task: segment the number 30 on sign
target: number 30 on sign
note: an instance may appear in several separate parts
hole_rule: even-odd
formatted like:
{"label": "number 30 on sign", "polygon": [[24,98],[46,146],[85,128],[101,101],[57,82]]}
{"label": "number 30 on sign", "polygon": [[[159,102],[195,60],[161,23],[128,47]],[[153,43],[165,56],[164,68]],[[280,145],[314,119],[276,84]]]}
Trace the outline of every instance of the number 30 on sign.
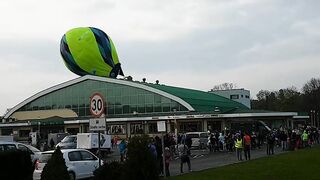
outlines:
{"label": "number 30 on sign", "polygon": [[90,98],[90,110],[91,114],[95,117],[99,117],[103,114],[104,110],[104,103],[103,96],[99,93],[94,93]]}

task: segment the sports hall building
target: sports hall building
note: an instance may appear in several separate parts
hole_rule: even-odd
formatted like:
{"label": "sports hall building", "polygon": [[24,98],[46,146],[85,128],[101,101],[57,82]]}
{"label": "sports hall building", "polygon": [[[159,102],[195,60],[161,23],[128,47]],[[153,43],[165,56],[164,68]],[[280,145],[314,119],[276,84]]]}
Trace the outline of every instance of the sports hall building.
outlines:
{"label": "sports hall building", "polygon": [[190,131],[203,131],[214,130],[221,131],[229,129],[254,128],[256,129],[262,126],[277,127],[283,126],[292,128],[294,119],[298,116],[296,112],[273,112],[255,111],[240,103],[213,93],[183,88],[169,86],[157,83],[151,83],[128,80],[115,79],[86,75],[57,85],[44,90],[26,99],[9,110],[4,116],[0,128],[0,135],[14,135],[15,139],[20,140],[26,140],[31,132],[40,132],[41,137],[46,137],[48,133],[63,132],[67,132],[73,134],[80,132],[89,132],[89,120],[93,118],[90,108],[90,98],[93,94],[98,93],[103,97],[105,108],[103,117],[106,121],[107,127],[106,132],[113,135],[129,136],[146,133],[147,134],[157,134],[157,121],[166,121],[167,132],[180,133]]}

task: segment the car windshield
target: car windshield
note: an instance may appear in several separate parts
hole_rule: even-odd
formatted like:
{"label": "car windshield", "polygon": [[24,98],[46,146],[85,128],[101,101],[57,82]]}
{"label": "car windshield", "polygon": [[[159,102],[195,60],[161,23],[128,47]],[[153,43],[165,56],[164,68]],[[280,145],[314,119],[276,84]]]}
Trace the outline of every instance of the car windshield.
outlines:
{"label": "car windshield", "polygon": [[200,138],[208,138],[208,133],[201,133],[200,136]]}
{"label": "car windshield", "polygon": [[40,150],[32,146],[28,145],[26,146],[33,152],[40,152]]}
{"label": "car windshield", "polygon": [[42,153],[39,159],[40,163],[47,163],[50,158],[51,158],[52,154],[53,153]]}
{"label": "car windshield", "polygon": [[188,137],[193,138],[199,138],[199,134],[187,134]]}
{"label": "car windshield", "polygon": [[60,142],[67,143],[74,142],[76,139],[76,137],[74,136],[67,136]]}

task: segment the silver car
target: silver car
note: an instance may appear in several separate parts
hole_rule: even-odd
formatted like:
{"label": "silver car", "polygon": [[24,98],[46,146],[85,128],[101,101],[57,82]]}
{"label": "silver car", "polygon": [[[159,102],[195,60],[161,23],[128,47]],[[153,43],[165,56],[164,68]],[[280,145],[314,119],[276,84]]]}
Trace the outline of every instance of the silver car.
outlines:
{"label": "silver car", "polygon": [[209,136],[208,132],[187,132],[186,135],[188,138],[191,138],[192,142],[191,148],[192,147],[200,149],[205,149],[207,145],[208,140],[208,136]]}
{"label": "silver car", "polygon": [[34,166],[36,161],[39,157],[41,152],[40,151],[40,150],[30,145],[25,144],[17,142],[8,142],[0,141],[0,152],[2,151],[19,150],[25,151],[29,153],[31,157],[32,163]]}
{"label": "silver car", "polygon": [[61,142],[56,145],[56,147],[58,146],[62,149],[76,149],[77,147],[77,135],[69,135],[65,137],[61,140]]}
{"label": "silver car", "polygon": [[[61,149],[67,168],[71,180],[87,178],[93,177],[93,171],[97,169],[99,166],[99,161],[97,157],[89,151],[84,149]],[[48,161],[51,157],[54,151],[52,150],[53,151],[48,151],[42,152],[36,164],[35,170],[33,174],[33,179],[36,180],[41,179],[41,177],[42,171]]]}

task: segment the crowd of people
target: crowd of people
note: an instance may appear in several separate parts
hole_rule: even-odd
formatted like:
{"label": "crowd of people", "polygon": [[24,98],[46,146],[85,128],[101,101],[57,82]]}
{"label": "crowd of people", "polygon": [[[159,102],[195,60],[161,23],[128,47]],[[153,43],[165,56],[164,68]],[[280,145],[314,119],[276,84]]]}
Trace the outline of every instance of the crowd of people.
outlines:
{"label": "crowd of people", "polygon": [[[291,129],[281,128],[268,131],[228,131],[220,132],[216,131],[208,132],[208,135],[206,147],[210,153],[221,152],[236,152],[237,159],[240,161],[251,159],[251,150],[256,149],[261,149],[262,146],[266,146],[267,155],[272,155],[275,153],[274,148],[279,146],[283,151],[292,150],[298,150],[296,149],[311,147],[315,144],[320,144],[320,129],[308,126],[301,128]],[[159,170],[159,175],[170,176],[169,166],[172,159],[180,159],[180,172],[184,173],[184,164],[187,164],[188,172],[192,171],[190,158],[191,154],[192,139],[185,134],[180,134],[176,137],[173,133],[164,134],[164,147],[163,149],[161,139],[158,135],[150,139],[149,147],[150,151],[155,159],[155,161]],[[116,136],[112,140],[113,147],[116,146],[119,148],[120,156],[120,161],[125,161],[127,146],[127,141]],[[165,160],[165,170],[163,167],[163,155]]]}
{"label": "crowd of people", "polygon": [[208,147],[211,152],[219,152],[221,151],[236,152],[238,160],[242,160],[242,153],[243,151],[246,160],[250,160],[251,156],[251,150],[258,148],[260,149],[263,144],[266,144],[266,150],[267,155],[273,155],[275,146],[280,147],[283,151],[290,150],[295,150],[303,148],[312,147],[312,145],[320,143],[320,130],[314,127],[308,126],[292,129],[283,128],[273,129],[269,131],[264,132],[246,131],[226,131],[226,135],[224,135],[224,132],[209,132],[208,143]]}

